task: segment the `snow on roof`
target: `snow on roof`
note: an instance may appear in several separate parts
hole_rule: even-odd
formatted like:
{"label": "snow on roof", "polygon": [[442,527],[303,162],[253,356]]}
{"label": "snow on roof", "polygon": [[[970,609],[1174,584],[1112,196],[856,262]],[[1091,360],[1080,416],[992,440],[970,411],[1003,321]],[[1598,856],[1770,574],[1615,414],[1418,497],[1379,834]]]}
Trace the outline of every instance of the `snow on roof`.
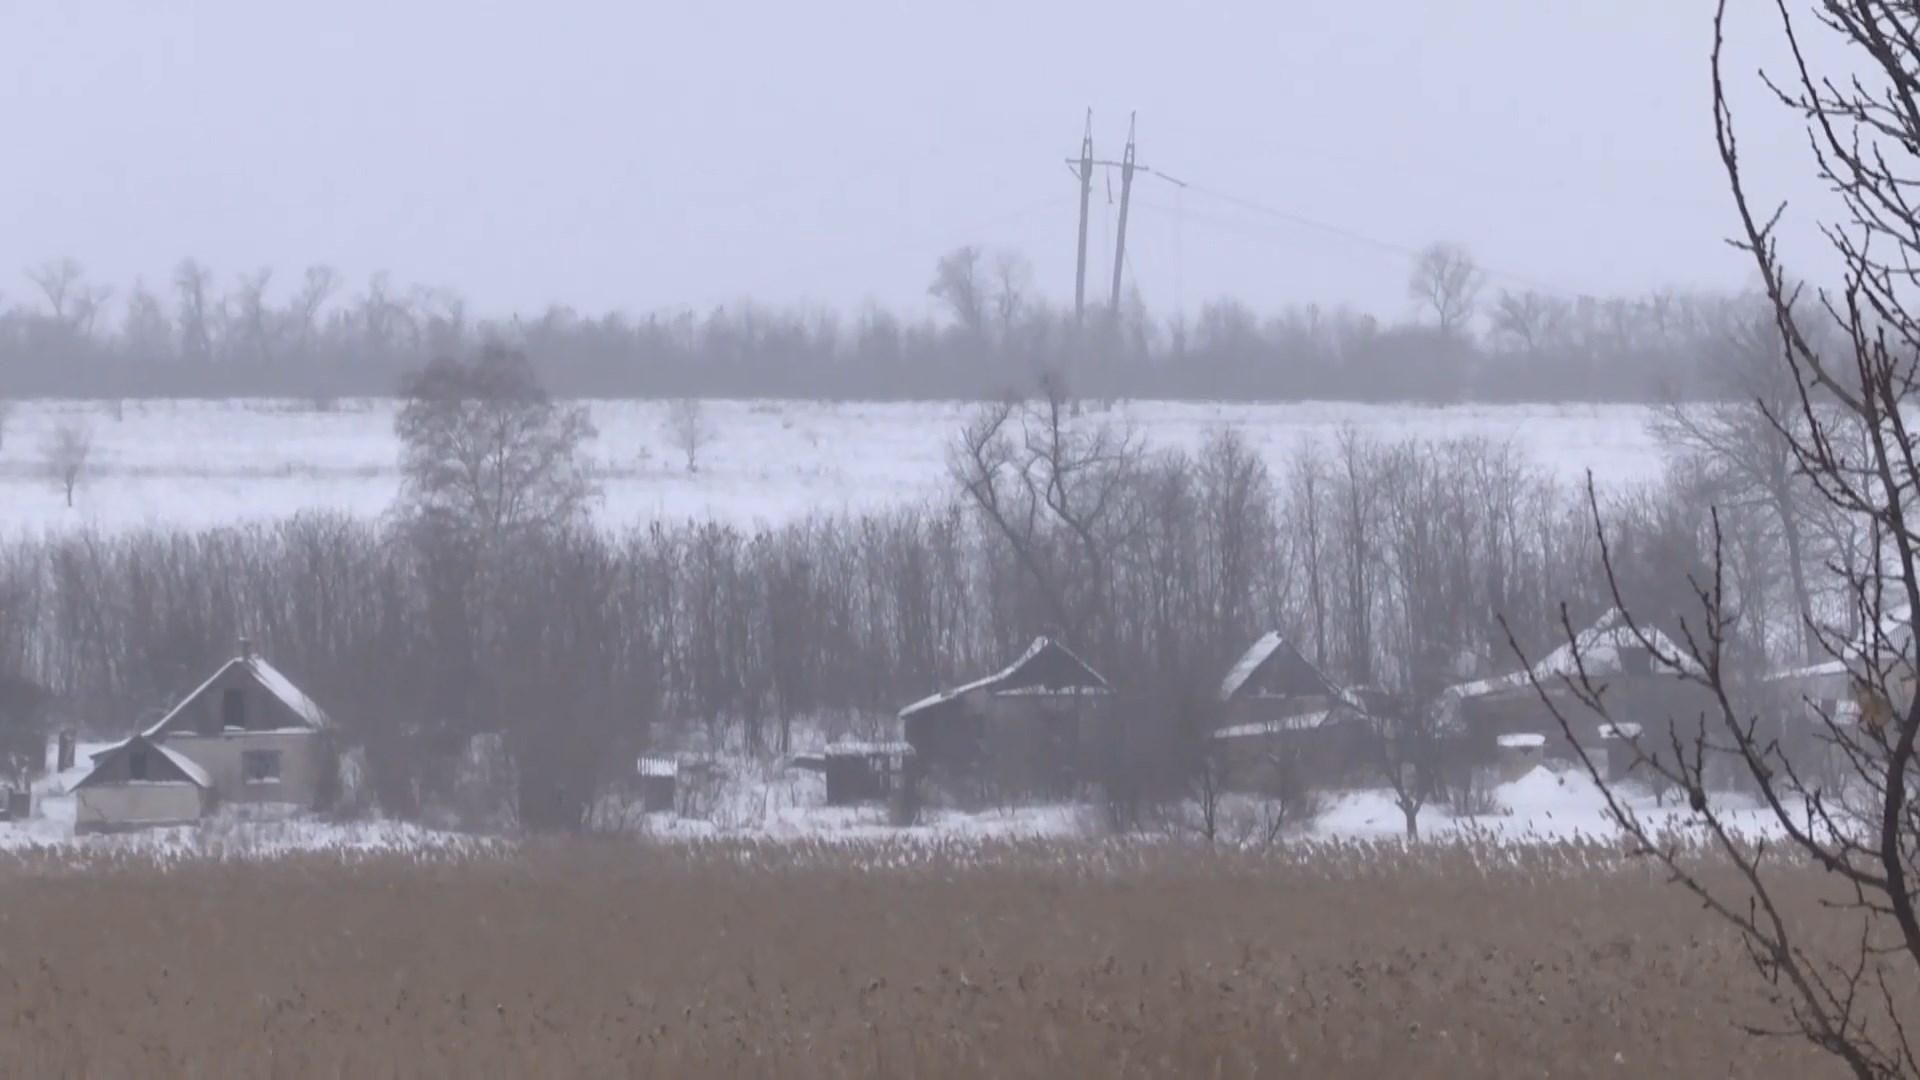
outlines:
{"label": "snow on roof", "polygon": [[185,755],[160,743],[153,743],[152,747],[178,768],[196,785],[203,788],[213,787],[210,775],[197,763]]}
{"label": "snow on roof", "polygon": [[[929,696],[903,708],[898,715],[903,718],[983,689],[997,695],[1067,693],[1108,693],[1106,680],[1070,650],[1047,637],[1037,638],[1021,657],[1000,672]],[[1084,683],[1068,683],[1052,677],[1074,671],[1092,681]],[[1053,670],[1047,670],[1049,660]]]}
{"label": "snow on roof", "polygon": [[[1445,692],[1452,699],[1475,698],[1513,690],[1530,689],[1535,680],[1545,685],[1561,677],[1574,678],[1583,667],[1589,676],[1599,677],[1617,674],[1623,670],[1622,653],[1641,647],[1641,636],[1654,647],[1655,655],[1649,661],[1657,674],[1700,673],[1699,665],[1660,630],[1643,626],[1638,637],[1618,609],[1610,609],[1600,620],[1578,635],[1574,641],[1552,650],[1528,669],[1493,678],[1456,685]],[[1678,667],[1663,662],[1660,655],[1678,659]]]}
{"label": "snow on roof", "polygon": [[1512,733],[1498,736],[1496,740],[1498,747],[1510,749],[1534,749],[1543,748],[1546,744],[1547,739],[1544,734],[1536,733]]}
{"label": "snow on roof", "polygon": [[77,788],[86,784],[118,755],[131,749],[137,744],[143,749],[152,750],[172,764],[196,786],[209,789],[213,786],[210,775],[196,762],[187,756],[156,741],[150,740],[145,734],[137,734],[120,743],[102,750],[93,755],[93,767],[71,786]]}
{"label": "snow on roof", "polygon": [[1254,737],[1317,729],[1333,721],[1338,714],[1336,710],[1317,710],[1258,722],[1231,726],[1219,729],[1212,734],[1212,738],[1221,740]]}
{"label": "snow on roof", "polygon": [[264,659],[250,654],[243,659],[251,668],[255,677],[262,687],[285,705],[308,726],[316,728],[328,728],[332,723],[324,710],[281,672]]}
{"label": "snow on roof", "polygon": [[1602,724],[1598,729],[1598,737],[1602,740],[1610,740],[1614,739],[1629,740],[1638,738],[1642,733],[1642,727],[1639,723],[1623,722]]}
{"label": "snow on roof", "polygon": [[243,667],[256,683],[284,705],[308,727],[325,728],[331,726],[331,720],[319,706],[282,673],[261,657],[249,653],[231,659],[165,714],[162,718],[142,733],[151,736],[160,734],[181,714],[235,667]]}
{"label": "snow on roof", "polygon": [[1233,700],[1271,661],[1281,666],[1278,674],[1284,684],[1274,691],[1282,696],[1321,694],[1332,695],[1336,693],[1330,682],[1275,630],[1260,637],[1237,661],[1222,680],[1219,696],[1222,701]]}

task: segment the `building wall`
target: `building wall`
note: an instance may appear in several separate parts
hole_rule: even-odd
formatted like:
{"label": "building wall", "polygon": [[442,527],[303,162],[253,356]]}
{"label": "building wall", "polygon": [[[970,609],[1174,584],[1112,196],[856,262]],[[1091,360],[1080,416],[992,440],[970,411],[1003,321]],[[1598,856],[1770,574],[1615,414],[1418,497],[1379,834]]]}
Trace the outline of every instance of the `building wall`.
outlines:
{"label": "building wall", "polygon": [[75,791],[75,831],[82,833],[112,831],[190,822],[199,819],[206,807],[206,792],[188,782],[132,782],[81,787]]}
{"label": "building wall", "polygon": [[[187,756],[207,771],[220,800],[247,803],[284,803],[320,809],[334,782],[330,740],[324,732],[305,729],[289,731],[227,731],[219,735],[169,734],[163,739],[166,746]],[[251,783],[244,781],[243,754],[248,751],[280,751],[281,773],[278,782]]]}
{"label": "building wall", "polygon": [[1366,732],[1358,722],[1338,722],[1311,729],[1277,731],[1273,733],[1215,740],[1211,749],[1224,770],[1225,783],[1229,789],[1259,793],[1277,793],[1291,788],[1335,789],[1370,780],[1378,761],[1367,754]]}

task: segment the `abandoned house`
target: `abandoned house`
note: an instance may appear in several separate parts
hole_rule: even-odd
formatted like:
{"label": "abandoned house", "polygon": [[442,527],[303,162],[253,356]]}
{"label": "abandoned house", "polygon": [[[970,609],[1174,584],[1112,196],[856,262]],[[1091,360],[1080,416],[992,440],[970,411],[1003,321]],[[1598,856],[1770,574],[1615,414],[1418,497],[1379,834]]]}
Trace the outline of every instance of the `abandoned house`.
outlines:
{"label": "abandoned house", "polygon": [[[314,701],[242,641],[240,652],[148,729],[94,756],[94,769],[76,783],[76,831],[103,831],[193,820],[214,802],[289,804],[305,809],[322,808],[332,797],[337,765],[332,746],[330,718]],[[202,792],[192,800],[180,785],[198,786]]]}
{"label": "abandoned house", "polygon": [[982,782],[1010,794],[1062,795],[1095,774],[1111,709],[1111,690],[1106,680],[1065,646],[1041,636],[1015,661],[1000,672],[933,695],[904,708],[899,715],[918,768],[931,779]]}
{"label": "abandoned house", "polygon": [[[1566,761],[1577,756],[1567,733],[1598,762],[1619,749],[1608,746],[1622,730],[1645,731],[1648,750],[1667,745],[1673,727],[1697,724],[1702,708],[1710,703],[1707,691],[1682,676],[1699,668],[1665,632],[1644,625],[1638,635],[1616,608],[1568,642],[1545,654],[1528,669],[1451,687],[1441,697],[1440,707],[1443,726],[1466,741],[1469,758],[1485,764],[1493,764],[1502,736],[1529,734],[1544,736],[1544,756]],[[1602,689],[1608,714],[1603,716],[1582,704],[1568,679],[1577,679],[1582,670],[1595,688]],[[1553,706],[1542,702],[1542,691]]]}
{"label": "abandoned house", "polygon": [[1358,697],[1335,685],[1278,632],[1270,632],[1256,641],[1227,672],[1219,689],[1219,724],[1211,736],[1229,786],[1264,790],[1285,779],[1280,773],[1288,770],[1313,776],[1318,783],[1338,783],[1363,767],[1367,712]]}

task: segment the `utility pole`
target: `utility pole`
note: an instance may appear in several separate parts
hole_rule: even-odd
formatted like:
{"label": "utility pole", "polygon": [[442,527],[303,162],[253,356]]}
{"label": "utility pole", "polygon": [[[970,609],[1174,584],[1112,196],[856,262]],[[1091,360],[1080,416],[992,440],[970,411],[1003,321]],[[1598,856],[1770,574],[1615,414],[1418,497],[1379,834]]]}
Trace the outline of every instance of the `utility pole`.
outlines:
{"label": "utility pole", "polygon": [[1113,268],[1112,286],[1109,315],[1114,327],[1118,327],[1125,254],[1126,234],[1131,186],[1136,169],[1135,160],[1135,126],[1136,114],[1130,114],[1128,136],[1121,164],[1121,188]]}
{"label": "utility pole", "polygon": [[1084,323],[1084,311],[1091,180],[1094,165],[1091,126],[1092,109],[1088,108],[1080,156],[1077,163],[1070,159],[1068,163],[1075,171],[1080,183],[1078,235],[1075,298],[1076,328]]}

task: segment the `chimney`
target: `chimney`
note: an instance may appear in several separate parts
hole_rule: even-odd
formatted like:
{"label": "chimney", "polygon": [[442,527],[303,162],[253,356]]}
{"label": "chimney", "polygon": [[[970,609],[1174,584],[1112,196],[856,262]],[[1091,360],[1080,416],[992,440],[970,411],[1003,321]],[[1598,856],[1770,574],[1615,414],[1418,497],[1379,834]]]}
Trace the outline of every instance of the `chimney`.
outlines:
{"label": "chimney", "polygon": [[253,648],[250,639],[245,636],[241,636],[238,640],[238,655],[243,658],[251,659],[253,655]]}

